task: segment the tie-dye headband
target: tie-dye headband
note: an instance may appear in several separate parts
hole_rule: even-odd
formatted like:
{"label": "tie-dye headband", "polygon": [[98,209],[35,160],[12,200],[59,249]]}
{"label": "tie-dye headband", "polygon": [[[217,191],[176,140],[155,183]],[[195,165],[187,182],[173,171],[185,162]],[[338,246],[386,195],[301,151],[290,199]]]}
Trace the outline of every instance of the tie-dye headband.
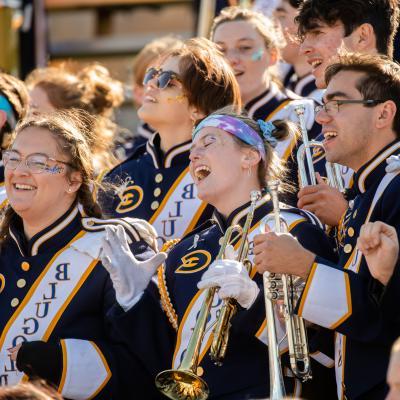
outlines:
{"label": "tie-dye headband", "polygon": [[14,129],[16,124],[16,120],[14,114],[14,112],[10,103],[6,97],[0,94],[0,110],[4,111],[6,113],[7,117],[7,121],[12,130],[13,129]]}
{"label": "tie-dye headband", "polygon": [[[266,158],[266,154],[263,140],[258,133],[241,120],[231,116],[218,114],[216,115],[212,115],[204,119],[197,125],[192,134],[192,140],[194,140],[197,134],[205,127],[214,127],[222,130],[235,136],[246,143],[257,148],[263,160]],[[263,133],[264,138],[270,143],[272,147],[276,147],[277,140],[272,136],[272,132],[277,128],[271,123],[266,123],[260,119],[258,122]]]}

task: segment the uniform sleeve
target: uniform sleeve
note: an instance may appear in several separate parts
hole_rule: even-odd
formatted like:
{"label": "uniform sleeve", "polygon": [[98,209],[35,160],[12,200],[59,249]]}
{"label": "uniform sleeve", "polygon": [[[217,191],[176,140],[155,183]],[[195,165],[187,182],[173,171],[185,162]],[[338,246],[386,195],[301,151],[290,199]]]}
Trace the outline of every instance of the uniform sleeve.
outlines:
{"label": "uniform sleeve", "polygon": [[[400,334],[399,315],[395,307],[400,300],[400,283],[399,260],[396,265],[395,272],[386,289],[370,275],[364,259],[361,262],[362,273],[356,273],[321,257],[317,257],[313,265],[300,301],[298,312],[304,318],[319,325],[336,331],[361,342],[375,342],[391,344]],[[376,216],[374,220],[381,220],[395,227],[399,235],[400,231],[400,207],[398,203],[399,193],[394,193],[398,188],[389,187],[382,201],[378,202],[376,206]]]}

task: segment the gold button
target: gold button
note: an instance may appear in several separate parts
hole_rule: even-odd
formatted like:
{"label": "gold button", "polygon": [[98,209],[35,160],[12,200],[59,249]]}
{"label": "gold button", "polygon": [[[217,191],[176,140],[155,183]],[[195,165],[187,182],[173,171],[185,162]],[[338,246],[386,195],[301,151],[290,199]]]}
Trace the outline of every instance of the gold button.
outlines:
{"label": "gold button", "polygon": [[25,261],[21,263],[21,269],[24,271],[29,271],[30,267],[30,264],[27,262]]}
{"label": "gold button", "polygon": [[346,244],[344,247],[344,252],[347,254],[351,252],[352,250],[352,246],[350,244]]}
{"label": "gold button", "polygon": [[155,177],[155,182],[158,183],[162,182],[163,178],[163,175],[160,173],[158,173]]}
{"label": "gold button", "polygon": [[153,193],[155,197],[158,197],[161,193],[161,189],[159,188],[155,188],[154,192]]}
{"label": "gold button", "polygon": [[11,306],[14,307],[18,306],[19,302],[19,299],[17,298],[13,298],[11,301]]}
{"label": "gold button", "polygon": [[354,230],[351,226],[348,230],[348,232],[347,232],[349,237],[353,237],[355,232],[354,231]]}
{"label": "gold button", "polygon": [[357,214],[357,210],[355,210],[353,214],[353,218],[356,218]]}
{"label": "gold button", "polygon": [[155,201],[151,203],[151,208],[152,210],[156,210],[159,206],[159,202],[157,201]]}
{"label": "gold button", "polygon": [[204,369],[200,366],[198,366],[196,372],[197,376],[202,376],[204,373]]}
{"label": "gold button", "polygon": [[18,288],[22,288],[25,287],[26,283],[25,279],[19,279],[17,282],[17,286]]}

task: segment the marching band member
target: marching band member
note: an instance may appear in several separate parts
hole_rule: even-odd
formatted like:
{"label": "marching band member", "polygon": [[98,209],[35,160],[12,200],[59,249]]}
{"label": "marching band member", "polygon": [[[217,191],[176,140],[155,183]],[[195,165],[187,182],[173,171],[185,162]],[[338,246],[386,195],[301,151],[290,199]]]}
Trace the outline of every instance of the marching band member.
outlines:
{"label": "marching band member", "polygon": [[[194,130],[190,156],[190,170],[197,187],[198,196],[216,208],[213,220],[190,233],[170,250],[166,263],[158,271],[158,290],[152,283],[144,290],[143,280],[149,282],[151,274],[142,270],[128,250],[124,251],[125,256],[121,258],[120,243],[125,241],[123,232],[118,229],[107,229],[108,235],[105,239],[103,261],[112,278],[116,292],[125,291],[122,282],[141,282],[140,288],[133,287],[122,304],[123,312],[117,306],[114,310],[114,326],[124,335],[130,348],[155,375],[166,368],[179,366],[185,353],[197,316],[205,295],[205,288],[219,286],[219,299],[215,298],[200,352],[200,368],[210,389],[210,399],[226,399],[263,398],[269,394],[265,315],[265,310],[261,276],[253,270],[249,274],[241,262],[231,259],[215,260],[228,227],[238,224],[243,225],[250,207],[249,199],[251,191],[265,189],[267,180],[276,178],[281,172],[280,161],[272,149],[279,139],[290,134],[289,130],[296,126],[280,121],[273,123],[257,122],[248,117],[240,116],[225,110],[220,110],[201,121]],[[212,328],[221,306],[222,298],[233,297],[241,306],[232,323],[227,355],[223,366],[217,367],[208,356]],[[314,216],[283,205],[282,216],[287,219],[291,232],[307,247],[323,253],[331,249],[330,244]],[[269,195],[265,193],[257,203],[249,235],[249,241],[260,230],[260,220],[273,210]],[[322,392],[306,397],[316,399],[327,390],[325,398],[329,398],[329,377],[333,369],[315,367],[322,374],[315,381],[316,385],[320,384]],[[159,354],[168,354],[168,359],[161,359]],[[287,381],[293,391],[293,378]],[[333,373],[331,377],[334,386]]]}
{"label": "marching band member", "polygon": [[[26,115],[29,102],[28,92],[23,82],[16,78],[5,73],[0,73],[0,148],[5,150],[8,146],[10,141],[11,134],[16,125],[16,123]],[[6,194],[4,186],[4,169],[3,162],[0,160],[0,208],[3,208],[6,203]]]}
{"label": "marching band member", "polygon": [[89,139],[96,175],[100,174],[116,164],[116,160],[113,155],[114,141],[118,136],[118,127],[112,120],[114,110],[123,103],[123,88],[121,83],[111,77],[109,71],[103,66],[96,64],[91,64],[76,73],[70,71],[67,66],[40,68],[31,72],[26,79],[26,83],[30,92],[30,104],[31,112],[50,112],[57,110],[79,109],[97,117],[94,121],[87,122],[95,123],[94,127],[88,126],[87,130],[95,132],[95,136]]}
{"label": "marching band member", "polygon": [[[321,89],[327,88],[324,76],[327,66],[332,63],[339,54],[346,52],[353,52],[365,54],[373,54],[380,53],[392,57],[393,53],[393,39],[398,27],[399,6],[397,0],[304,0],[299,10],[299,14],[296,20],[299,25],[299,32],[301,40],[300,52],[312,67],[312,73],[315,77],[317,87]],[[297,207],[313,212],[324,223],[331,226],[337,226],[353,195],[352,191],[348,190],[345,196],[338,190],[327,185],[320,176],[316,177],[319,184],[307,186],[298,193],[299,199]],[[326,176],[325,165],[325,157],[319,151],[315,156],[315,168],[321,175]],[[346,188],[352,187],[353,173],[347,166],[340,166]],[[323,135],[319,135],[315,140],[323,141]]]}
{"label": "marching band member", "polygon": [[[90,149],[86,141],[85,125],[78,120],[83,114],[54,112],[50,115],[32,115],[17,126],[13,143],[3,154],[5,169],[5,184],[9,201],[0,228],[0,347],[0,386],[12,385],[31,377],[39,377],[52,383],[66,399],[95,399],[125,398],[135,363],[106,321],[106,313],[115,300],[115,293],[108,275],[98,258],[106,223],[120,224],[127,230],[133,252],[142,260],[154,254],[155,233],[146,224],[124,220],[102,221],[99,207],[92,198],[93,174]],[[147,378],[138,366],[137,376],[145,382]],[[163,254],[156,256],[155,262],[163,262]]]}
{"label": "marching band member", "polygon": [[393,274],[399,255],[399,243],[396,230],[395,228],[380,221],[370,222],[361,227],[360,234],[357,240],[357,246],[365,258],[369,269],[372,276],[386,286]]}
{"label": "marching band member", "polygon": [[[145,94],[143,80],[148,69],[157,63],[158,58],[164,53],[182,45],[182,41],[176,37],[170,36],[166,36],[157,38],[144,46],[140,52],[135,56],[132,68],[132,94],[134,107],[136,109],[142,106]],[[146,123],[142,121],[138,121],[137,133],[133,139],[126,142],[123,147],[125,155],[124,159],[130,156],[136,149],[139,145],[146,143],[149,138],[154,134],[154,130]]]}
{"label": "marching band member", "polygon": [[[256,120],[260,119],[272,122],[279,119],[286,119],[298,123],[298,118],[293,108],[301,97],[285,90],[281,90],[271,74],[271,69],[278,60],[281,45],[277,31],[270,20],[258,13],[250,10],[238,7],[230,7],[221,11],[220,15],[215,18],[211,30],[210,37],[219,47],[229,62],[231,64],[240,87],[242,101],[249,116]],[[287,160],[296,142],[296,138],[287,138],[286,143],[280,143],[277,150],[280,157]],[[305,117],[308,130],[312,130],[314,122],[314,101],[302,99],[307,109]],[[319,129],[314,132],[319,133]]]}
{"label": "marching band member", "polygon": [[279,21],[286,43],[281,52],[282,59],[292,66],[292,72],[284,83],[285,87],[289,89],[298,95],[305,98],[311,98],[318,103],[321,102],[323,91],[317,88],[315,82],[315,78],[311,72],[311,66],[308,64],[304,54],[299,54],[300,45],[297,36],[297,25],[294,18],[298,15],[298,10],[303,0],[279,0],[274,13],[274,17]]}
{"label": "marching band member", "polygon": [[163,56],[158,67],[149,69],[144,77],[145,91],[143,104],[138,111],[138,116],[157,131],[145,146],[140,147],[131,157],[115,168],[104,179],[118,186],[116,191],[101,194],[101,203],[106,214],[114,216],[127,216],[141,218],[151,223],[158,233],[161,241],[182,237],[197,225],[210,217],[211,213],[210,208],[203,202],[197,198],[196,189],[189,172],[189,151],[191,143],[191,132],[194,124],[216,109],[231,104],[240,105],[239,89],[233,73],[231,69],[213,43],[205,39],[190,39],[182,47],[175,49]]}
{"label": "marching band member", "polygon": [[351,201],[339,227],[340,231],[339,263],[332,263],[305,249],[289,235],[280,236],[270,233],[255,238],[255,261],[259,271],[265,271],[294,274],[308,280],[299,303],[298,314],[309,321],[335,331],[335,360],[338,399],[382,399],[387,391],[385,379],[391,345],[400,332],[400,324],[397,308],[399,300],[399,259],[394,272],[386,287],[372,277],[367,265],[368,255],[364,257],[357,246],[357,240],[362,225],[379,220],[394,226],[398,235],[400,228],[400,209],[399,204],[400,186],[399,167],[395,168],[400,150],[400,66],[385,57],[366,55],[347,55],[328,68],[326,73],[327,89],[324,95],[324,103],[317,115],[317,120],[322,124],[327,161],[343,164],[355,171],[354,186],[356,197]]}

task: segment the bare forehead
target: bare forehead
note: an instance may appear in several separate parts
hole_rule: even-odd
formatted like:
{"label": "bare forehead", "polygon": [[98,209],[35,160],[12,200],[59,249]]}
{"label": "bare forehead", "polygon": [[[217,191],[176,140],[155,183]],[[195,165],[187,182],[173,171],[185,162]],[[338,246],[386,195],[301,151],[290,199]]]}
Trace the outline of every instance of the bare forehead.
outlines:
{"label": "bare forehead", "polygon": [[179,66],[180,58],[176,56],[172,56],[162,60],[159,66],[161,69],[166,70],[172,71],[178,73],[179,73]]}
{"label": "bare forehead", "polygon": [[43,153],[47,154],[56,155],[60,154],[57,141],[53,134],[48,130],[44,128],[36,127],[27,127],[18,133],[11,147],[14,150],[18,150],[21,154],[28,153]]}
{"label": "bare forehead", "polygon": [[331,79],[324,94],[324,97],[327,101],[333,97],[341,95],[350,98],[358,95],[359,97],[360,93],[357,87],[359,80],[365,75],[361,72],[349,71],[341,71],[334,75]]}
{"label": "bare forehead", "polygon": [[248,40],[262,40],[262,38],[255,26],[251,21],[243,20],[239,20],[237,21],[227,21],[220,24],[216,29],[214,35],[214,41],[218,43],[223,42],[241,41]]}

